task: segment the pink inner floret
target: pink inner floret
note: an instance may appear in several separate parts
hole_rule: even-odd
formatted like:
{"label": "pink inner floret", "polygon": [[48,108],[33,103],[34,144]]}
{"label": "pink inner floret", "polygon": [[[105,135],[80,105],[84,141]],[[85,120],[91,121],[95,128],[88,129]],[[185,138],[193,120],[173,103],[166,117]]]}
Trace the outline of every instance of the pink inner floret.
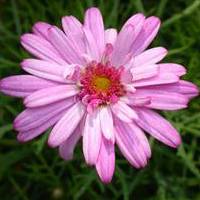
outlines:
{"label": "pink inner floret", "polygon": [[124,95],[125,91],[123,85],[122,85],[120,80],[123,69],[123,67],[116,68],[113,66],[108,62],[106,64],[98,63],[94,61],[87,65],[87,66],[81,74],[80,83],[81,91],[79,95],[79,96],[84,104],[92,105],[92,107],[96,107],[96,106],[104,104],[115,103],[118,99],[119,97]]}

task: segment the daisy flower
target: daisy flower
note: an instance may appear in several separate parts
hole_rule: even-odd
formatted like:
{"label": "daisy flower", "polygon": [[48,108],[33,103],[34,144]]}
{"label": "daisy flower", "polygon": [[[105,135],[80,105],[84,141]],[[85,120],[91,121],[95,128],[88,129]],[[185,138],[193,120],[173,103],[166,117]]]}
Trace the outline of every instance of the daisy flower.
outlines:
{"label": "daisy flower", "polygon": [[132,16],[123,26],[119,32],[113,28],[105,29],[101,13],[97,8],[91,8],[86,11],[83,24],[73,16],[66,16],[62,18],[62,30],[55,26],[42,22],[37,22],[32,29],[32,33],[27,33],[21,36],[21,44],[34,58],[25,59],[21,64],[22,69],[30,75],[18,75],[5,78],[0,81],[0,89],[4,94],[22,98],[26,109],[14,120],[14,127],[18,132],[17,139],[21,142],[29,141],[45,132],[49,128],[53,127],[48,139],[48,144],[52,147],[59,147],[60,156],[67,160],[72,159],[74,149],[78,141],[82,138],[83,153],[87,164],[95,167],[101,180],[106,183],[111,181],[115,166],[115,143],[123,155],[133,167],[140,168],[146,166],[151,155],[150,145],[144,131],[165,144],[174,148],[178,147],[181,142],[180,135],[172,125],[154,110],[177,110],[186,108],[190,99],[198,94],[198,88],[193,84],[179,78],[186,73],[185,68],[177,63],[159,63],[167,54],[167,50],[161,46],[145,50],[156,36],[160,26],[160,20],[154,16],[146,18],[143,14],[139,13]]}

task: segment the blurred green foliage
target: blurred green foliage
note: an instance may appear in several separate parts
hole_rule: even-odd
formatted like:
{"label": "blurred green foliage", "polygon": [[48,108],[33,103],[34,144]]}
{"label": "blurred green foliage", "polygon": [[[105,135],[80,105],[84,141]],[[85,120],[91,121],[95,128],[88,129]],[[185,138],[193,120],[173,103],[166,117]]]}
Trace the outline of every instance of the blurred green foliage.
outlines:
{"label": "blurred green foliage", "polygon": [[[156,200],[200,200],[200,129],[200,103],[198,97],[191,102],[189,109],[176,112],[164,112],[165,117],[172,122],[175,127],[179,130],[182,136],[183,142],[182,146],[177,150],[173,150],[150,138],[153,155],[147,167],[141,170],[134,170],[117,151],[116,171],[112,183],[108,185],[103,185],[99,180],[94,169],[88,168],[84,162],[80,144],[76,149],[74,160],[70,162],[66,162],[59,158],[57,150],[48,148],[46,142],[48,133],[34,141],[26,144],[19,144],[16,140],[16,134],[12,128],[12,122],[15,117],[23,108],[21,101],[17,99],[0,95],[0,199],[4,200],[51,199],[93,199]],[[188,73],[184,78],[192,81],[200,86],[200,0],[156,0],[109,0],[111,1],[101,0],[97,1],[89,0],[82,1],[76,0],[0,0],[0,77],[23,73],[19,66],[20,61],[29,55],[20,47],[19,38],[22,33],[30,31],[33,24],[38,21],[46,21],[50,23],[60,25],[60,20],[63,15],[74,15],[82,20],[85,9],[92,6],[98,6],[101,10],[103,14],[106,27],[116,27],[119,29],[126,19],[136,12],[144,12],[147,16],[156,15],[160,17],[163,23],[157,39],[151,46],[163,46],[171,50],[165,61],[176,62],[187,66]]]}

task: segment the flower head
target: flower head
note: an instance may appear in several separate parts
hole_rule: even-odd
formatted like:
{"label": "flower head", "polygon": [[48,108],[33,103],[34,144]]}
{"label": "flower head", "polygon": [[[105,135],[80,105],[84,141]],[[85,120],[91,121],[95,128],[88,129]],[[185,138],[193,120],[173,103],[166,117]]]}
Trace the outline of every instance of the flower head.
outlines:
{"label": "flower head", "polygon": [[198,88],[193,84],[179,78],[186,73],[185,68],[179,64],[169,63],[159,63],[167,54],[166,48],[158,47],[145,50],[156,36],[160,26],[160,20],[154,16],[146,18],[143,14],[136,14],[129,19],[118,33],[115,28],[105,29],[100,11],[96,8],[91,8],[86,11],[83,25],[75,17],[67,16],[62,18],[62,30],[55,26],[42,22],[38,22],[33,26],[32,33],[24,34],[21,38],[22,46],[36,58],[26,59],[21,63],[22,68],[31,75],[11,76],[0,81],[0,90],[6,94],[23,98],[26,110],[17,116],[14,122],[14,128],[19,132],[17,137],[19,141],[26,142],[40,135],[49,128],[53,127],[48,139],[48,144],[52,147],[59,147],[61,157],[67,160],[72,159],[74,147],[82,136],[83,150],[84,156],[87,164],[95,166],[100,178],[104,182],[110,182],[114,173],[115,161],[115,152],[114,147],[116,143],[121,152],[134,167],[138,168],[145,167],[151,155],[151,151],[148,140],[143,131],[148,133],[165,144],[175,148],[181,143],[181,139],[175,128],[166,120],[153,110],[177,110],[186,108],[190,99],[198,94]]}

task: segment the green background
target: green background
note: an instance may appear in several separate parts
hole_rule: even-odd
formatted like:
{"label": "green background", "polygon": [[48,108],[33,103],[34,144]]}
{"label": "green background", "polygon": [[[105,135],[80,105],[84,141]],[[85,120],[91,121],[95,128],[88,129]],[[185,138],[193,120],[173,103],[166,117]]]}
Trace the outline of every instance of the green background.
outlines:
{"label": "green background", "polygon": [[[150,139],[153,154],[148,166],[145,169],[137,170],[130,166],[126,160],[117,152],[116,170],[111,184],[107,185],[102,184],[99,180],[94,169],[86,166],[83,157],[80,143],[76,149],[74,161],[66,162],[59,158],[57,150],[49,148],[46,143],[48,133],[33,141],[25,144],[19,144],[16,140],[16,133],[12,128],[12,122],[17,114],[23,110],[22,101],[15,98],[0,95],[0,199],[4,200],[51,199],[100,199],[167,200],[199,200],[200,198],[200,124],[200,102],[198,98],[194,99],[190,104],[189,109],[175,112],[163,112],[163,114],[181,133],[183,140],[182,146],[177,150],[173,150],[154,140]],[[60,26],[60,20],[63,15],[74,15],[82,20],[85,9],[91,6],[98,6],[102,11],[106,27],[115,27],[120,28],[127,18],[137,12],[143,12],[146,16],[154,15],[159,16],[163,22],[158,36],[151,46],[163,46],[169,49],[169,53],[164,62],[168,61],[182,64],[187,67],[188,72],[184,79],[190,80],[200,86],[200,0],[125,0],[121,1],[117,0],[104,0],[99,1],[87,0],[0,0],[0,77],[23,73],[19,66],[20,61],[29,55],[21,48],[19,41],[20,34],[30,31],[33,24],[38,21],[46,21]]]}

